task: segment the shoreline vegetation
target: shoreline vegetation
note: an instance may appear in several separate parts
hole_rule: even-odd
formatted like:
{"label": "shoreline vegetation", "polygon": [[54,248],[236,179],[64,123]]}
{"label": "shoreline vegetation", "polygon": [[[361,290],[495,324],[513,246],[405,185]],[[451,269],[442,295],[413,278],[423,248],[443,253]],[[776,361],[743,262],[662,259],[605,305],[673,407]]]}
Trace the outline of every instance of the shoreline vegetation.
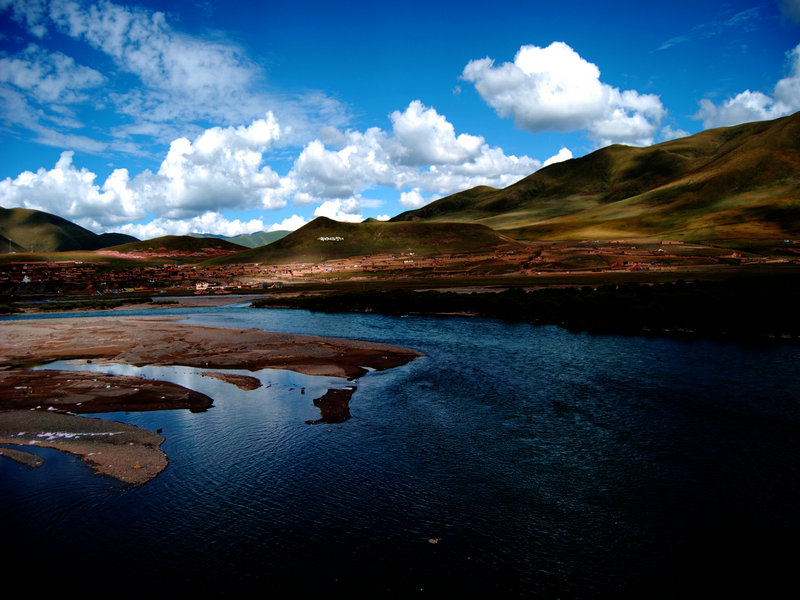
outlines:
{"label": "shoreline vegetation", "polygon": [[398,289],[383,291],[374,290],[270,297],[252,301],[254,308],[296,308],[314,311],[378,313],[388,315],[470,315],[543,325],[556,325],[569,330],[601,334],[670,335],[756,340],[765,339],[800,340],[800,278],[793,275],[686,282],[682,281],[648,284],[631,283],[575,287],[553,287],[530,290],[514,287],[499,291],[481,291],[463,292],[430,290],[424,291]]}
{"label": "shoreline vegetation", "polygon": [[[0,322],[0,454],[35,469],[43,461],[22,448],[48,447],[75,454],[96,471],[128,484],[141,485],[158,475],[169,464],[160,447],[164,440],[159,431],[153,433],[133,426],[79,415],[108,412],[181,409],[202,412],[213,406],[213,398],[169,382],[80,370],[32,370],[32,366],[67,360],[76,366],[91,363],[122,363],[138,366],[187,366],[202,369],[201,375],[222,380],[243,389],[257,389],[261,382],[255,377],[223,372],[229,369],[259,370],[269,368],[355,380],[372,369],[378,371],[401,366],[422,355],[418,351],[389,345],[335,338],[189,325],[177,318],[161,317],[76,317],[66,318]],[[330,390],[321,398],[314,400],[323,417],[313,423],[341,422],[349,417],[348,402],[356,386],[350,385],[344,390]]]}

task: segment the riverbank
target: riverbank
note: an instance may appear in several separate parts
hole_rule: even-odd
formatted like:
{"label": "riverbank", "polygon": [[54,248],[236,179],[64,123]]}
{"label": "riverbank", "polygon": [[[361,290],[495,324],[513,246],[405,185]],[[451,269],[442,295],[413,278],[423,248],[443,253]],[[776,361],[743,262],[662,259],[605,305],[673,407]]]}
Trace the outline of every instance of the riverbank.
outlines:
{"label": "riverbank", "polygon": [[677,282],[673,283],[551,287],[538,289],[514,288],[479,292],[393,290],[268,297],[251,303],[255,308],[293,308],[331,312],[372,312],[391,315],[471,315],[543,325],[557,325],[572,331],[632,335],[659,335],[758,340],[800,340],[800,318],[796,308],[800,303],[800,277],[794,274],[709,281]]}
{"label": "riverbank", "polygon": [[416,351],[389,345],[335,338],[268,332],[257,329],[246,330],[186,325],[180,318],[154,316],[109,318],[96,317],[8,321],[0,322],[0,368],[13,368],[17,365],[52,362],[58,360],[86,359],[143,366],[149,365],[166,366],[179,365],[202,368],[261,370],[265,368],[287,369],[306,374],[350,378],[360,377],[370,370],[382,370],[402,365],[421,355]]}
{"label": "riverbank", "polygon": [[[139,366],[186,366],[206,369],[202,375],[217,378],[243,389],[255,389],[260,383],[256,378],[213,370],[279,368],[306,374],[356,379],[371,370],[384,370],[405,364],[422,355],[414,350],[387,345],[336,338],[266,332],[258,329],[247,330],[186,325],[180,318],[156,317],[80,317],[0,322],[0,445],[51,447],[77,455],[98,472],[137,486],[150,480],[168,465],[161,450],[162,436],[130,426],[76,416],[82,413],[183,409],[199,412],[210,408],[214,399],[173,383],[85,371],[32,370],[30,366],[62,360],[91,363],[123,363]],[[14,448],[1,454],[34,468],[41,463],[29,453]],[[344,412],[349,395],[339,402]],[[323,422],[328,418],[323,410]]]}

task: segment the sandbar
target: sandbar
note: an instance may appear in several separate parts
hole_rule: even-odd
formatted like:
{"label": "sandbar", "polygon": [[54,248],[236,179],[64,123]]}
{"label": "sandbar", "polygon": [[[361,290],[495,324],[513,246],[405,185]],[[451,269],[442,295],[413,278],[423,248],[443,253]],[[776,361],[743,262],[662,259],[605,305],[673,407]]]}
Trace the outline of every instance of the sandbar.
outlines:
{"label": "sandbar", "polygon": [[[28,445],[50,447],[78,455],[97,472],[137,486],[152,479],[167,466],[167,458],[159,448],[164,439],[160,435],[126,424],[76,416],[77,413],[177,409],[204,411],[212,405],[214,399],[179,385],[135,377],[83,371],[33,370],[29,367],[64,360],[83,360],[102,363],[124,363],[136,366],[186,366],[207,369],[202,375],[218,378],[248,390],[261,386],[258,378],[212,370],[239,369],[255,371],[267,368],[286,369],[306,374],[356,379],[370,371],[399,367],[423,355],[417,351],[396,346],[337,338],[279,333],[257,330],[189,325],[177,317],[81,317],[0,322],[0,443],[18,447],[0,449],[0,454],[35,468],[42,460],[18,448]],[[319,422],[341,422],[349,417],[349,400],[356,386],[341,390],[331,390],[315,402],[323,414]]]}
{"label": "sandbar", "polygon": [[[165,439],[155,433],[127,424],[86,417],[79,417],[55,412],[32,410],[0,411],[0,444],[7,444],[31,447],[47,447],[77,455],[95,471],[133,485],[140,485],[152,479],[167,466],[167,457],[159,448]],[[24,460],[17,451],[11,458]],[[38,465],[28,463],[33,467]]]}
{"label": "sandbar", "polygon": [[70,359],[87,359],[125,363],[137,366],[170,366],[177,365],[214,369],[244,369],[253,371],[269,368],[287,369],[306,374],[353,378],[361,377],[371,369],[378,371],[403,365],[422,355],[417,351],[390,345],[336,338],[271,332],[255,329],[238,329],[189,325],[177,318],[139,317],[106,318],[102,317],[43,319],[0,322],[0,368]]}

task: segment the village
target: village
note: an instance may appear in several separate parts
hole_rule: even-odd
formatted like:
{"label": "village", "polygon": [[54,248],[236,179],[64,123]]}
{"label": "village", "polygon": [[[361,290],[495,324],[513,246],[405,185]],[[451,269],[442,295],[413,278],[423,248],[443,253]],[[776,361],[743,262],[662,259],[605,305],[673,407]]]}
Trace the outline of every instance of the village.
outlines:
{"label": "village", "polygon": [[71,260],[45,261],[23,260],[0,263],[0,296],[17,298],[40,295],[96,295],[143,292],[148,293],[220,294],[263,291],[299,283],[325,283],[346,279],[352,281],[407,279],[411,278],[440,280],[497,277],[540,277],[586,273],[677,271],[688,268],[740,265],[771,262],[800,262],[792,257],[744,256],[740,252],[675,241],[640,243],[628,241],[595,241],[570,243],[533,243],[525,246],[476,253],[421,255],[411,251],[327,260],[318,262],[296,262],[275,265],[255,264],[232,264],[220,265],[141,262],[129,261],[132,266],[116,265],[98,254],[97,260]]}

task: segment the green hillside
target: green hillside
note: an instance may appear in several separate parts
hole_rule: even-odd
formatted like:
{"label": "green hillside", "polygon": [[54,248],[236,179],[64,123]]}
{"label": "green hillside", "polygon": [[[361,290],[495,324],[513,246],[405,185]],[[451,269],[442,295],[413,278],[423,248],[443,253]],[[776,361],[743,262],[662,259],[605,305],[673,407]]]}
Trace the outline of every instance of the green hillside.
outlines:
{"label": "green hillside", "polygon": [[481,187],[454,194],[421,208],[398,215],[392,221],[452,221],[480,223],[516,236],[546,239],[577,239],[629,237],[668,237],[679,239],[771,238],[793,237],[800,234],[800,113],[785,118],[705,131],[698,134],[644,148],[614,145],[575,159],[551,165],[504,189]]}
{"label": "green hillside", "polygon": [[0,209],[0,234],[2,241],[0,252],[8,252],[8,240],[12,242],[12,252],[54,252],[84,250],[95,250],[114,244],[135,241],[136,238],[122,234],[97,234],[55,215],[40,211],[20,208]]}
{"label": "green hillside", "polygon": [[177,253],[192,254],[196,253],[207,254],[214,254],[210,250],[230,253],[242,251],[244,247],[218,238],[199,238],[188,236],[164,236],[148,240],[133,242],[106,248],[106,250],[122,253]]}
{"label": "green hillside", "polygon": [[314,262],[375,254],[396,254],[412,252],[422,255],[483,251],[516,243],[483,225],[458,223],[426,223],[404,222],[396,223],[375,221],[359,223],[342,223],[323,217],[319,217],[312,222],[270,245],[246,251],[210,262],[283,264],[289,262]]}
{"label": "green hillside", "polygon": [[268,232],[264,231],[257,232],[250,234],[241,234],[236,236],[230,237],[212,234],[189,234],[193,237],[202,238],[213,238],[225,240],[243,247],[250,248],[254,248],[267,245],[276,241],[288,235],[291,231],[281,231]]}

